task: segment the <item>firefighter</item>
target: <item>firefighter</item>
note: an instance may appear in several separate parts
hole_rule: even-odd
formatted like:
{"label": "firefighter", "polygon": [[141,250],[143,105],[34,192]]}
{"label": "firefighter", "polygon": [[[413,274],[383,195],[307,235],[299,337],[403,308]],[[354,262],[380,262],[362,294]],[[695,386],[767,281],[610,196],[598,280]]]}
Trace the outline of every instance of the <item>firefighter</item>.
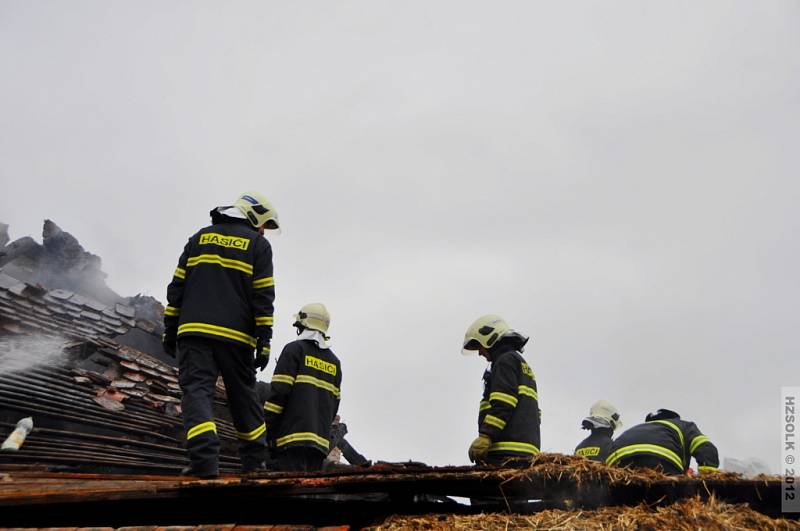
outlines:
{"label": "firefighter", "polygon": [[470,446],[468,454],[471,461],[480,463],[499,464],[510,458],[529,458],[538,454],[540,450],[540,414],[537,389],[534,373],[521,354],[529,338],[515,331],[498,315],[486,315],[476,320],[466,332],[462,352],[466,355],[476,351],[491,364],[483,376],[484,388],[483,399],[480,403],[478,421],[479,435]]}
{"label": "firefighter", "polygon": [[695,457],[700,472],[709,472],[718,470],[719,462],[717,449],[707,436],[703,435],[695,424],[681,419],[677,412],[660,408],[657,412],[648,414],[644,423],[632,427],[623,433],[613,442],[610,453],[606,460],[606,464],[616,466],[627,466],[656,469],[672,475],[680,475],[688,473],[691,457]]}
{"label": "firefighter", "polygon": [[330,316],[325,306],[319,302],[304,305],[294,317],[298,338],[285,346],[278,360],[271,383],[269,398],[264,404],[264,412],[271,446],[275,448],[273,464],[279,471],[307,471],[320,470],[330,450],[331,425],[338,411],[342,376],[340,361],[330,348],[327,332],[330,324]]}
{"label": "firefighter", "polygon": [[616,429],[622,426],[620,416],[615,407],[609,401],[600,400],[591,405],[589,416],[584,419],[581,428],[590,431],[590,435],[577,445],[575,449],[575,455],[582,456],[594,461],[604,462],[610,451],[613,433]]}
{"label": "firefighter", "polygon": [[273,321],[274,284],[271,246],[263,236],[265,229],[279,229],[277,212],[262,195],[248,193],[240,196],[233,205],[215,208],[210,212],[212,224],[193,235],[185,246],[167,293],[168,304],[164,316],[165,330],[163,338],[165,352],[177,356],[187,450],[190,464],[182,474],[214,478],[218,473],[219,442],[212,406],[216,382],[220,372],[224,380],[230,411],[239,441],[242,469],[245,473],[262,470],[267,456],[263,416],[255,392],[255,369],[263,370],[268,363]]}
{"label": "firefighter", "polygon": [[[371,466],[371,461],[367,459],[354,448],[345,437],[348,432],[347,425],[343,423],[337,414],[332,421],[330,433],[330,445],[331,449],[323,464],[323,468],[329,463],[339,464],[341,457],[344,457],[350,465],[363,466]],[[260,381],[256,383],[256,392],[260,403],[265,405],[265,415],[269,406],[266,406],[266,402],[270,400],[271,388],[269,383]]]}

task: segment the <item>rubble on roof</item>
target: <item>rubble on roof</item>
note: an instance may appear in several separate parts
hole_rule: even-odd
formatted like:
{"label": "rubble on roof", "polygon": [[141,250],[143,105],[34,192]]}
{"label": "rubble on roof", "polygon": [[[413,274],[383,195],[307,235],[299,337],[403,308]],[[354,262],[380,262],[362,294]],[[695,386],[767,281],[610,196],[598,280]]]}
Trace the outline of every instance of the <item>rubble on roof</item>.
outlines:
{"label": "rubble on roof", "polygon": [[[32,364],[26,360],[20,367],[4,362],[0,375],[0,437],[5,438],[12,430],[17,419],[27,415],[34,418],[34,429],[19,452],[0,453],[0,467],[6,464],[45,464],[55,469],[133,473],[138,472],[177,474],[186,463],[177,372],[175,368],[134,349],[120,345],[100,346],[89,343],[72,342],[59,345],[64,351],[55,353],[44,362]],[[221,468],[231,472],[238,469],[235,432],[225,406],[224,388],[220,385],[216,394],[217,431],[222,443]],[[29,353],[37,349],[23,346],[22,351]]]}
{"label": "rubble on roof", "polygon": [[41,245],[26,236],[0,249],[0,266],[9,271],[11,275],[25,281],[46,286],[51,289],[61,288],[74,292],[79,292],[108,304],[122,298],[105,284],[106,274],[101,270],[102,261],[98,256],[88,252],[81,246],[77,239],[50,220],[45,220],[43,228]]}
{"label": "rubble on roof", "polygon": [[94,343],[101,338],[109,338],[125,332],[130,328],[137,325],[135,321],[117,313],[114,306],[106,306],[64,289],[46,290],[39,286],[20,281],[0,271],[0,318],[3,323],[12,322],[21,327],[35,330],[48,335],[59,335]]}
{"label": "rubble on roof", "polygon": [[9,283],[8,278],[27,285],[29,291],[38,288],[53,298],[64,301],[63,307],[74,312],[84,311],[83,320],[97,321],[115,329],[103,329],[102,334],[111,337],[125,333],[129,328],[138,327],[158,336],[162,330],[163,307],[154,297],[139,295],[125,298],[110,289],[105,283],[106,275],[103,271],[100,257],[86,251],[75,237],[50,220],[44,220],[42,245],[28,236],[9,243],[8,225],[0,223],[0,271],[5,277],[5,284]]}
{"label": "rubble on roof", "polygon": [[[138,296],[107,303],[62,287],[52,289],[11,277],[4,269],[0,271],[0,436],[5,437],[20,417],[33,415],[35,428],[20,451],[13,453],[0,453],[0,465],[40,463],[52,468],[88,471],[149,472],[176,474],[186,463],[180,414],[180,391],[174,359],[164,354],[160,339],[162,306],[150,297]],[[225,403],[224,389],[219,385],[215,403],[222,448],[221,469],[233,471],[238,468],[235,433]],[[78,244],[66,237],[61,248],[69,250],[68,256],[81,254]],[[87,267],[94,268],[94,261],[89,258]]]}
{"label": "rubble on roof", "polygon": [[[32,284],[18,280],[0,270],[0,334],[26,334],[35,333],[53,336],[59,336],[87,342],[99,346],[111,346],[129,341],[118,341],[119,336],[132,337],[131,330],[138,329],[140,337],[131,340],[133,345],[166,362],[173,361],[162,353],[160,338],[162,326],[158,321],[153,321],[137,313],[137,308],[120,303],[108,305],[82,295],[63,289],[48,290],[39,285]],[[144,336],[150,336],[150,341],[145,341]]]}
{"label": "rubble on roof", "polygon": [[696,530],[727,531],[733,529],[788,530],[800,530],[800,522],[781,518],[772,518],[756,512],[744,504],[729,504],[712,497],[706,501],[695,497],[664,506],[653,507],[646,504],[629,507],[604,507],[599,509],[578,511],[548,510],[533,514],[497,514],[463,515],[393,516],[381,525],[369,529],[374,530],[428,530],[432,531],[542,529],[556,529],[566,531],[596,529],[611,529],[623,531],[670,529],[675,530]]}

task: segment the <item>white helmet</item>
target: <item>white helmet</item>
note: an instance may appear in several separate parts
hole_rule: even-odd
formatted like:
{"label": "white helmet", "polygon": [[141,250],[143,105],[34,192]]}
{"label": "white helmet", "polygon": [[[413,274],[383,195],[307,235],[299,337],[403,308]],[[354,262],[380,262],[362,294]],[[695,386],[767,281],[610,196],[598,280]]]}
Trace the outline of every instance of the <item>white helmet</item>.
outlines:
{"label": "white helmet", "polygon": [[310,303],[303,306],[298,313],[294,315],[294,326],[301,325],[305,328],[318,331],[325,335],[330,325],[330,315],[326,307],[321,303]]}
{"label": "white helmet", "polygon": [[235,202],[233,206],[239,210],[255,228],[259,229],[263,226],[267,229],[279,229],[278,214],[272,205],[264,196],[254,193],[244,193]]}
{"label": "white helmet", "polygon": [[600,400],[591,405],[589,416],[584,419],[583,423],[591,425],[594,428],[610,428],[614,430],[622,426],[621,418],[615,406],[606,400]]}
{"label": "white helmet", "polygon": [[494,314],[489,314],[481,317],[474,321],[466,331],[462,347],[462,354],[469,355],[478,350],[479,346],[489,349],[497,343],[502,337],[513,336],[518,338],[520,343],[519,347],[520,351],[528,340],[528,337],[522,335],[511,328],[502,317]]}

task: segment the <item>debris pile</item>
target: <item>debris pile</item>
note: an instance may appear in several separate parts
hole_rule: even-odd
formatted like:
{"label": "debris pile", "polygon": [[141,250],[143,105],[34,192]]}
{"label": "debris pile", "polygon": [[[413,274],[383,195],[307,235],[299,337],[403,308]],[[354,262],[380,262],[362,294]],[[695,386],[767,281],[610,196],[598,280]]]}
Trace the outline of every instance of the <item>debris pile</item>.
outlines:
{"label": "debris pile", "polygon": [[[85,251],[76,238],[50,220],[45,220],[43,229],[41,246],[29,237],[24,237],[0,248],[0,265],[11,275],[22,280],[46,286],[51,289],[62,289],[79,292],[108,304],[117,302],[122,298],[105,284],[106,275],[101,269],[102,262],[99,256]],[[8,226],[4,224],[0,227],[0,242],[8,240]]]}
{"label": "debris pile", "polygon": [[[112,326],[131,328],[136,324],[116,324],[120,319],[124,322],[132,320],[142,321],[141,328],[161,333],[161,318],[164,308],[155,298],[146,296],[122,297],[107,286],[105,280],[107,275],[102,271],[102,262],[100,257],[86,251],[75,237],[50,220],[45,220],[42,235],[42,244],[27,236],[9,243],[8,225],[0,223],[0,271],[17,282],[27,284],[30,290],[38,290],[43,293],[50,292],[55,297],[61,296],[67,305],[72,304],[72,310],[98,313],[102,316],[94,320],[100,321],[103,316],[113,320]],[[113,309],[123,307],[122,316],[113,314]],[[104,315],[109,308],[113,315]]]}
{"label": "debris pile", "polygon": [[643,504],[632,507],[605,507],[593,510],[579,510],[569,511],[553,509],[529,515],[513,514],[449,515],[417,516],[393,516],[381,525],[370,529],[377,530],[429,530],[433,531],[478,530],[540,529],[568,531],[594,529],[632,530],[654,530],[669,529],[679,531],[692,531],[696,529],[726,531],[733,529],[783,530],[800,530],[800,521],[768,517],[753,510],[744,504],[727,504],[712,497],[707,502],[695,497],[664,506],[653,507]]}
{"label": "debris pile", "polygon": [[122,303],[106,304],[79,294],[62,289],[48,290],[39,285],[21,281],[0,270],[0,336],[39,337],[58,337],[88,343],[97,347],[115,347],[122,344],[137,348],[168,364],[174,364],[174,360],[163,353],[160,338],[163,327],[160,322],[164,307],[146,303],[149,298],[140,296],[132,298],[135,306]]}
{"label": "debris pile", "polygon": [[[27,367],[24,371],[3,371],[0,375],[0,435],[8,435],[19,417],[33,415],[36,427],[19,452],[0,454],[0,464],[42,464],[57,468],[83,471],[177,473],[186,463],[180,413],[180,393],[176,369],[136,350],[119,345],[99,348],[89,343],[74,343],[64,354],[55,353],[61,365]],[[221,469],[232,472],[237,469],[235,429],[225,415],[225,390],[218,386],[214,407],[219,411],[218,432],[223,444]]]}
{"label": "debris pile", "polygon": [[696,477],[667,475],[653,469],[638,469],[610,467],[598,462],[586,459],[578,456],[553,453],[541,453],[530,460],[519,461],[525,465],[519,468],[514,460],[509,460],[506,467],[501,472],[506,479],[533,478],[562,481],[566,480],[574,482],[578,486],[588,483],[599,483],[613,485],[648,484],[658,482],[672,482],[676,483],[694,481],[698,478],[719,481],[735,481],[743,479],[740,474],[721,471],[706,473]]}
{"label": "debris pile", "polygon": [[[43,246],[25,238],[4,246],[0,252],[0,373],[0,437],[8,435],[19,418],[33,416],[35,429],[18,452],[0,454],[0,466],[38,464],[53,469],[131,473],[141,472],[175,474],[186,464],[180,405],[180,390],[174,359],[164,354],[160,339],[163,308],[153,297],[138,296],[124,299],[105,288],[99,258],[84,251],[76,239],[47,220]],[[214,406],[219,417],[218,430],[222,444],[221,470],[238,470],[235,433],[225,403],[224,387],[218,386]],[[6,226],[0,224],[0,245],[8,242]]]}

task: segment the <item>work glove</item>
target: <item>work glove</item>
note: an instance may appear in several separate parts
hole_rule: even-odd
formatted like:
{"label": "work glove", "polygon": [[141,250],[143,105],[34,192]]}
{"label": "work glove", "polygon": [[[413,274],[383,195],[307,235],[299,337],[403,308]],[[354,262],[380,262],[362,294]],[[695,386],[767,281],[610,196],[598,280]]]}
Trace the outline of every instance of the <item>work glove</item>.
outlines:
{"label": "work glove", "polygon": [[166,335],[162,335],[162,343],[164,352],[170,356],[174,358],[176,355],[176,340],[174,337],[169,339]]}
{"label": "work glove", "polygon": [[268,365],[270,352],[270,344],[268,340],[262,337],[257,338],[255,353],[255,358],[252,366],[259,371],[263,371],[266,367]]}
{"label": "work glove", "polygon": [[487,435],[481,434],[471,443],[468,453],[469,459],[473,462],[477,462],[485,458],[492,441]]}

